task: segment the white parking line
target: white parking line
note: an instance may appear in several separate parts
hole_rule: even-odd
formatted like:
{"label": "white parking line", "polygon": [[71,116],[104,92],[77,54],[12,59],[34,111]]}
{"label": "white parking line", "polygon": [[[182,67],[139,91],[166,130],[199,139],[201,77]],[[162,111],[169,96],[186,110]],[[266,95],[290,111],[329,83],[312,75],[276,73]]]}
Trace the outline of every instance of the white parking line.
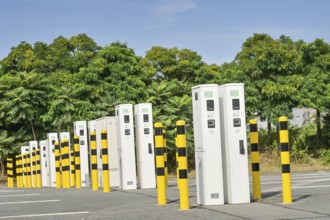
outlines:
{"label": "white parking line", "polygon": [[34,203],[38,203],[53,202],[58,202],[61,200],[38,200],[36,201],[27,201],[11,202],[6,202],[0,203],[0,205],[13,204],[19,204]]}
{"label": "white parking line", "polygon": [[330,187],[330,185],[316,185],[314,186],[304,186],[292,187],[292,189],[296,189],[311,188],[317,188]]}
{"label": "white parking line", "polygon": [[36,194],[22,194],[8,195],[0,195],[0,199],[2,197],[14,197],[29,196],[36,196],[41,194],[37,193],[34,193]]}
{"label": "white parking line", "polygon": [[69,215],[73,215],[84,214],[88,214],[91,212],[85,211],[83,212],[71,212],[55,213],[38,214],[25,215],[9,216],[0,216],[0,219],[17,218],[24,218],[35,217],[48,216],[52,216]]}
{"label": "white parking line", "polygon": [[4,193],[13,192],[23,192],[26,190],[0,190],[0,193]]}

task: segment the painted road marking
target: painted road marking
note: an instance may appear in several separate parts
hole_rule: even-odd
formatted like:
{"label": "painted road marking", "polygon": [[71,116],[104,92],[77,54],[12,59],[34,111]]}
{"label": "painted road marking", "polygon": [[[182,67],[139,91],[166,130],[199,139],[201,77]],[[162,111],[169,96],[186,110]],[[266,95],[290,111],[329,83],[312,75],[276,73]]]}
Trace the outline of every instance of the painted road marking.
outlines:
{"label": "painted road marking", "polygon": [[17,218],[27,218],[47,216],[52,216],[69,215],[75,215],[84,214],[88,214],[91,212],[85,211],[81,212],[71,212],[55,213],[38,214],[24,215],[8,216],[0,216],[0,219]]}
{"label": "painted road marking", "polygon": [[37,193],[34,193],[36,194],[22,194],[8,195],[0,195],[0,199],[2,197],[13,197],[28,196],[36,196],[41,194]]}
{"label": "painted road marking", "polygon": [[26,190],[0,190],[0,193],[4,193],[13,192],[23,192]]}
{"label": "painted road marking", "polygon": [[11,202],[6,202],[0,203],[0,205],[13,204],[19,204],[34,203],[39,203],[54,202],[58,202],[61,200],[38,200],[36,201],[27,201]]}
{"label": "painted road marking", "polygon": [[317,188],[330,187],[330,185],[316,185],[314,186],[302,186],[292,187],[292,189],[296,189],[311,188]]}

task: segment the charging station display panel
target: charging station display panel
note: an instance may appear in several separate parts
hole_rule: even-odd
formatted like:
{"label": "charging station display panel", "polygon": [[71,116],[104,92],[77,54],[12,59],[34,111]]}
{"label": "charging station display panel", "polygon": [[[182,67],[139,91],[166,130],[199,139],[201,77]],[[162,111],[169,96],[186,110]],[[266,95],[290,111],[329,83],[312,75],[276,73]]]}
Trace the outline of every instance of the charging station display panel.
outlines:
{"label": "charging station display panel", "polygon": [[134,106],[135,120],[136,141],[137,159],[138,179],[138,183],[140,188],[156,188],[155,164],[154,145],[153,129],[152,108],[152,103],[142,103]]}
{"label": "charging station display panel", "polygon": [[79,136],[80,152],[80,161],[81,177],[81,181],[82,187],[86,187],[90,186],[89,167],[89,161],[88,159],[89,155],[88,143],[87,134],[88,136],[87,129],[87,125],[86,121],[77,121],[75,122],[74,123],[74,136]]}
{"label": "charging station display panel", "polygon": [[40,142],[39,140],[40,151],[41,169],[42,186],[45,187],[50,187],[50,179],[49,162],[49,158],[48,151],[49,153],[47,142],[47,140],[41,140]]}
{"label": "charging station display panel", "polygon": [[137,188],[136,177],[136,172],[135,149],[134,133],[133,118],[133,108],[131,104],[122,104],[115,107],[116,112],[117,128],[118,146],[120,154],[120,159],[121,181],[121,185],[123,190],[135,189]]}
{"label": "charging station display panel", "polygon": [[110,180],[110,186],[113,187],[121,188],[119,160],[119,154],[117,140],[117,134],[116,119],[115,115],[110,117],[106,117],[100,118],[95,120],[96,132],[97,150],[97,154],[98,176],[99,186],[103,186],[102,162],[102,158],[101,133],[102,130],[107,130],[108,150],[108,160],[109,168],[110,176],[109,174]]}
{"label": "charging station display panel", "polygon": [[223,122],[221,128],[221,136],[223,151],[224,178],[225,200],[226,203],[234,204],[241,203],[250,203],[249,177],[248,172],[248,157],[246,135],[245,103],[244,92],[244,83],[232,83],[219,86],[220,120]]}
{"label": "charging station display panel", "polygon": [[56,187],[56,174],[55,157],[55,142],[58,142],[58,134],[56,133],[48,133],[47,136],[47,141],[49,153],[49,158],[50,176],[50,186],[52,187]]}
{"label": "charging station display panel", "polygon": [[221,138],[220,137],[220,122],[218,89],[218,85],[214,84],[208,84],[192,87],[193,113],[194,133],[195,153],[196,179],[197,189],[197,204],[202,205],[215,205],[224,204],[223,180],[222,163]]}

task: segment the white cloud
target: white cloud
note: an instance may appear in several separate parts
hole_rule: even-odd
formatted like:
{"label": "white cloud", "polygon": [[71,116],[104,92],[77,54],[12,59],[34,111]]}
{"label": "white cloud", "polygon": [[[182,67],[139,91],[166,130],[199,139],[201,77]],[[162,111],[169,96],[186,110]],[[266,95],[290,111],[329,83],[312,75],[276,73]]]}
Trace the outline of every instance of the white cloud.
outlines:
{"label": "white cloud", "polygon": [[163,16],[172,15],[184,12],[197,8],[197,4],[190,0],[176,0],[178,1],[174,1],[164,4],[158,5],[153,8],[153,13],[155,13],[157,15]]}

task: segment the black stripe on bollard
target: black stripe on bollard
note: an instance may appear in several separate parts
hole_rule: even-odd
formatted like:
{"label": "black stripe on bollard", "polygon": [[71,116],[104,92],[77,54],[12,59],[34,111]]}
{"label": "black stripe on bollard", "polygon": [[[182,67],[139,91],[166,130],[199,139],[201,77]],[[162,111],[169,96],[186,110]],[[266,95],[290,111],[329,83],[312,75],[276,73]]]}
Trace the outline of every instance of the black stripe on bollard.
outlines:
{"label": "black stripe on bollard", "polygon": [[102,152],[102,155],[108,155],[108,149],[107,148],[103,148],[101,152]]}
{"label": "black stripe on bollard", "polygon": [[92,150],[91,151],[91,155],[94,155],[92,156],[97,155],[97,151],[98,150],[94,149]]}
{"label": "black stripe on bollard", "polygon": [[252,163],[252,172],[260,171],[260,167],[259,163]]}
{"label": "black stripe on bollard", "polygon": [[280,143],[282,153],[283,152],[288,152],[289,150],[289,144],[287,143]]}
{"label": "black stripe on bollard", "polygon": [[101,133],[101,139],[103,140],[107,139],[107,133]]}
{"label": "black stripe on bollard", "polygon": [[79,144],[79,138],[74,138],[74,144]]}
{"label": "black stripe on bollard", "polygon": [[178,151],[178,157],[183,157],[187,156],[187,152],[186,148],[178,148],[177,153]]}
{"label": "black stripe on bollard", "polygon": [[250,132],[257,132],[258,130],[257,124],[250,124]]}
{"label": "black stripe on bollard", "polygon": [[164,167],[160,167],[162,168],[156,168],[156,175],[159,176],[165,176],[165,171]]}
{"label": "black stripe on bollard", "polygon": [[182,125],[181,127],[181,125],[176,127],[177,129],[177,135],[186,134],[185,128],[186,127]]}
{"label": "black stripe on bollard", "polygon": [[251,152],[258,152],[258,144],[256,143],[252,144],[251,145]]}
{"label": "black stripe on bollard", "polygon": [[288,123],[286,122],[280,122],[280,130],[288,130]]}
{"label": "black stripe on bollard", "polygon": [[163,136],[162,128],[155,128],[155,136]]}
{"label": "black stripe on bollard", "polygon": [[156,148],[155,151],[156,156],[163,156],[164,154],[164,149],[162,148]]}
{"label": "black stripe on bollard", "polygon": [[96,135],[90,135],[91,142],[92,141],[96,141]]}
{"label": "black stripe on bollard", "polygon": [[282,173],[290,173],[290,164],[282,164]]}
{"label": "black stripe on bollard", "polygon": [[179,170],[179,179],[187,179],[188,177],[188,172],[185,168],[184,170]]}
{"label": "black stripe on bollard", "polygon": [[92,170],[97,170],[97,164],[92,164],[92,168],[91,166]]}
{"label": "black stripe on bollard", "polygon": [[80,164],[76,164],[75,166],[75,170],[80,170]]}
{"label": "black stripe on bollard", "polygon": [[109,170],[109,165],[107,164],[103,164],[102,168],[104,169],[102,170]]}

